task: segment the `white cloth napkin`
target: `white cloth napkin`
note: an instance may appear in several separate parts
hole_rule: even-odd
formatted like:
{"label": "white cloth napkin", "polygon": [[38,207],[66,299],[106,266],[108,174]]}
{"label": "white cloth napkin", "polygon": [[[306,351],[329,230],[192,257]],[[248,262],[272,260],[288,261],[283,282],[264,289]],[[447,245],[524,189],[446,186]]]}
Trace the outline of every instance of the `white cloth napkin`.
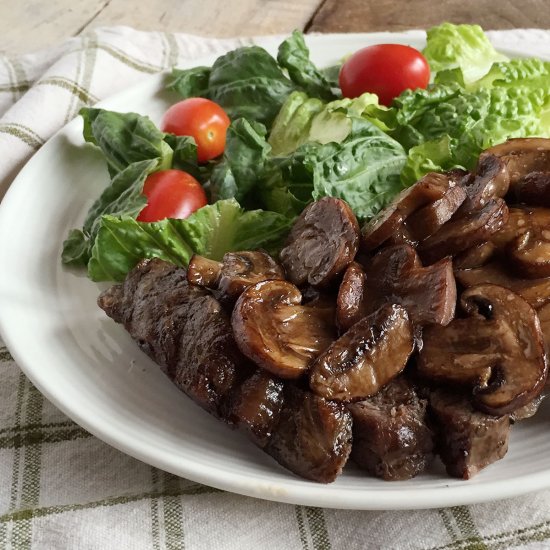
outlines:
{"label": "white cloth napkin", "polygon": [[[406,549],[473,550],[513,548],[550,548],[550,490],[490,504],[424,511],[376,512],[344,511],[278,504],[225,493],[167,474],[116,451],[77,426],[42,397],[15,364],[0,340],[0,544],[3,548],[24,549],[206,549],[218,548],[287,550],[346,549]],[[273,37],[224,40],[207,39],[182,34],[148,33],[120,27],[95,30],[56,47],[30,55],[0,58],[0,199],[19,170],[50,136],[75,116],[81,106],[92,104],[169,67],[213,53],[221,53],[240,45],[273,43]],[[550,31],[537,30],[489,31],[490,40],[499,48],[509,47],[550,57]]]}

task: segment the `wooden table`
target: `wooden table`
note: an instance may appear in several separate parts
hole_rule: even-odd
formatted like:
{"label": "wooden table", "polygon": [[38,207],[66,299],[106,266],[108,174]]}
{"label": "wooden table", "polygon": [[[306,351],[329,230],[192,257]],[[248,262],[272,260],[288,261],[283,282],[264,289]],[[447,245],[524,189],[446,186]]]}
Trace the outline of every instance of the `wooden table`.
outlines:
{"label": "wooden table", "polygon": [[126,25],[145,30],[165,30],[171,32],[185,32],[208,36],[228,37],[289,32],[296,28],[307,31],[332,32],[399,30],[411,28],[425,28],[446,20],[458,23],[478,23],[486,29],[497,29],[527,27],[550,28],[550,0],[380,0],[95,0],[22,0],[15,2],[0,0],[0,52],[11,54],[28,52],[45,47],[98,26],[115,25]]}

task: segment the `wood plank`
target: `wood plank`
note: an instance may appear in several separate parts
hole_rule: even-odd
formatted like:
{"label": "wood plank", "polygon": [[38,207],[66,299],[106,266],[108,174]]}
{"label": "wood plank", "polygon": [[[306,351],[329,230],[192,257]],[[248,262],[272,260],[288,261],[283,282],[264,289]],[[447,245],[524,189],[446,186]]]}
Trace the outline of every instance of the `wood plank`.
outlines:
{"label": "wood plank", "polygon": [[0,52],[9,54],[26,53],[54,45],[61,40],[79,33],[105,6],[109,0],[50,0],[46,2],[42,0],[6,1],[0,1]]}
{"label": "wood plank", "polygon": [[291,32],[295,28],[303,29],[311,18],[322,0],[274,1],[264,0],[158,0],[145,2],[129,0],[112,0],[91,23],[90,28],[99,26],[124,24],[143,30],[162,30],[170,32],[184,32],[207,36],[228,37]]}
{"label": "wood plank", "polygon": [[414,28],[427,28],[445,21],[456,23],[478,23],[485,29],[504,29],[533,27],[538,28],[550,28],[550,11],[547,0],[498,0],[448,0],[436,2],[429,0],[326,0],[313,19],[308,30],[322,32],[354,32],[397,31]]}

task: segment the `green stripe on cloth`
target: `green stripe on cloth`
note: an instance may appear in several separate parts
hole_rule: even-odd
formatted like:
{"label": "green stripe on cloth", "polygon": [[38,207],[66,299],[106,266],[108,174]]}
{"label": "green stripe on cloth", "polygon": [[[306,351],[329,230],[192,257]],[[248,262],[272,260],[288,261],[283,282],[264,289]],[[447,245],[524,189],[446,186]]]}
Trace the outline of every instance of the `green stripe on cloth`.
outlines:
{"label": "green stripe on cloth", "polygon": [[0,93],[10,93],[14,94],[19,97],[25,92],[29,90],[33,83],[29,81],[25,81],[15,84],[6,84],[0,85]]}
{"label": "green stripe on cloth", "polygon": [[49,77],[41,80],[36,83],[37,86],[42,85],[47,85],[59,87],[68,91],[85,104],[96,104],[99,100],[82,87],[75,81],[65,77],[58,76],[56,77]]}
{"label": "green stripe on cloth", "polygon": [[0,435],[11,432],[20,433],[27,431],[36,430],[44,430],[52,428],[73,427],[78,427],[78,425],[72,421],[68,420],[64,421],[45,423],[40,423],[40,422],[14,426],[0,429]]}
{"label": "green stripe on cloth", "polygon": [[13,358],[11,354],[8,349],[4,346],[0,346],[0,361],[13,361]]}
{"label": "green stripe on cloth", "polygon": [[[0,523],[25,521],[27,519],[57,515],[69,512],[121,505],[131,503],[135,503],[143,500],[155,498],[162,498],[168,496],[162,492],[154,492],[150,491],[134,495],[130,495],[108,498],[84,504],[76,504],[29,508],[15,511],[0,516]],[[169,495],[170,496],[181,496],[198,495],[220,493],[221,491],[217,489],[197,484],[198,486],[189,487],[181,489],[178,493]]]}
{"label": "green stripe on cloth", "polygon": [[119,61],[120,61],[131,68],[141,72],[152,74],[160,71],[164,68],[163,66],[150,64],[137,59],[130,56],[121,50],[112,46],[103,43],[99,43],[97,48],[107,53]]}
{"label": "green stripe on cloth", "polygon": [[40,148],[43,144],[44,140],[36,138],[36,134],[24,126],[20,124],[10,123],[4,123],[0,125],[0,133],[4,133],[10,135],[19,139],[30,147],[34,149]]}
{"label": "green stripe on cloth", "polygon": [[[161,550],[160,527],[160,518],[159,505],[160,507],[159,497],[151,497],[151,522],[153,545],[153,550]],[[160,485],[159,480],[161,471],[154,467],[151,467],[151,480],[152,488],[155,493],[160,490]]]}
{"label": "green stripe on cloth", "polygon": [[57,430],[51,433],[45,432],[41,430],[34,430],[24,433],[18,433],[11,435],[0,437],[0,449],[10,449],[8,448],[20,449],[27,446],[38,445],[46,443],[55,443],[93,437],[91,434],[82,428],[77,427],[70,427]]}
{"label": "green stripe on cloth", "polygon": [[306,507],[306,514],[313,543],[313,548],[316,550],[330,550],[331,547],[323,509],[311,507]]}
{"label": "green stripe on cloth", "polygon": [[323,509],[314,507],[295,506],[295,511],[299,534],[303,550],[330,550],[331,546]]}
{"label": "green stripe on cloth", "polygon": [[181,491],[181,479],[174,475],[162,471],[164,491],[165,495],[163,498],[164,522],[166,546],[166,550],[181,550],[185,547],[184,543],[183,522],[183,510],[180,493]]}

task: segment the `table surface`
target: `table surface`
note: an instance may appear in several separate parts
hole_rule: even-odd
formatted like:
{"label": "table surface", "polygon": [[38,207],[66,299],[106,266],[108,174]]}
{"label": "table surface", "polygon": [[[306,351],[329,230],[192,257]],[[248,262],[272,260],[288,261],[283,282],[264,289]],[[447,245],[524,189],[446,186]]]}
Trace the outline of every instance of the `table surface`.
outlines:
{"label": "table surface", "polygon": [[485,29],[529,28],[550,28],[550,12],[547,0],[449,0],[440,3],[429,0],[158,0],[147,2],[128,0],[25,0],[21,2],[0,1],[0,53],[13,54],[30,52],[56,43],[66,38],[99,26],[126,25],[145,30],[164,30],[170,32],[185,32],[206,36],[229,37],[290,32],[294,29],[321,32],[346,32],[395,31],[413,28],[426,28],[444,21],[459,23],[478,23]]}

